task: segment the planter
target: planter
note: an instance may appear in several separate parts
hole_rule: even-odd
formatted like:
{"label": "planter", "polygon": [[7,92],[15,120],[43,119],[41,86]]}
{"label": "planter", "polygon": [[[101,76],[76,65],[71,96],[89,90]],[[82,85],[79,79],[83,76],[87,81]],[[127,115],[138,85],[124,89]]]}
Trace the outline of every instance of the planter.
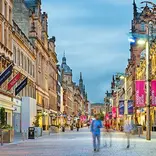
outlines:
{"label": "planter", "polygon": [[14,130],[11,130],[3,129],[3,142],[6,143],[12,143],[14,139]]}
{"label": "planter", "polygon": [[38,137],[42,136],[42,131],[43,131],[41,127],[35,127],[35,131],[36,133],[34,134]]}

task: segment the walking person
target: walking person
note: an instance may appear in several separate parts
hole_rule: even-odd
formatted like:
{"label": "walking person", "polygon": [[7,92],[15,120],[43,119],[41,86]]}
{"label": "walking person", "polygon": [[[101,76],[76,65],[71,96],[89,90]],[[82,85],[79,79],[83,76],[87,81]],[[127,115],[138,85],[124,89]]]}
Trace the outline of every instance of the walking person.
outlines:
{"label": "walking person", "polygon": [[[110,120],[106,120],[104,121],[105,133],[105,138],[108,138],[109,140],[109,144],[111,148],[112,145],[112,140],[111,129],[111,125],[109,121]],[[105,139],[105,147],[107,147],[107,142]]]}
{"label": "walking person", "polygon": [[94,151],[99,151],[100,149],[100,128],[104,127],[102,125],[102,123],[100,119],[99,121],[99,117],[96,113],[95,117],[95,121],[94,119],[91,124],[91,129],[93,140],[93,145]]}
{"label": "walking person", "polygon": [[79,131],[80,125],[80,120],[78,118],[76,125],[77,131]]}
{"label": "walking person", "polygon": [[131,147],[130,146],[130,134],[132,129],[132,125],[127,118],[124,125],[124,131],[126,136],[127,142],[127,148]]}
{"label": "walking person", "polygon": [[88,120],[87,125],[89,130],[90,125],[90,121]]}

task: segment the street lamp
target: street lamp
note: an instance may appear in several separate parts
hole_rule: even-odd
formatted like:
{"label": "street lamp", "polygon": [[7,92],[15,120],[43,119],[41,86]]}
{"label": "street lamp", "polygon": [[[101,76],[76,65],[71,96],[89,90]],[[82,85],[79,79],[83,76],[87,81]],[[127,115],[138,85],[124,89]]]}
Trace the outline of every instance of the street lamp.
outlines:
{"label": "street lamp", "polygon": [[147,117],[146,126],[146,140],[151,140],[151,135],[150,120],[150,47],[149,43],[152,36],[151,30],[152,30],[153,23],[151,20],[148,24],[148,34],[145,41],[145,39],[139,39],[137,42],[137,44],[144,45],[146,45],[146,113]]}

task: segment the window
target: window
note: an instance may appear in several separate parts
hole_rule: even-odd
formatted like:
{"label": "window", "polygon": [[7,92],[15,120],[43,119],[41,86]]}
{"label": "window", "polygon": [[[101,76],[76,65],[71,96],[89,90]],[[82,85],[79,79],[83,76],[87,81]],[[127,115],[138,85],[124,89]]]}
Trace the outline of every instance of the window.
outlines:
{"label": "window", "polygon": [[20,67],[20,50],[18,48],[18,61],[17,63]]}
{"label": "window", "polygon": [[7,31],[5,27],[4,32],[4,44],[7,48]]}
{"label": "window", "polygon": [[2,24],[0,22],[0,42],[2,42]]}
{"label": "window", "polygon": [[12,20],[12,11],[10,7],[9,8],[9,21],[11,24]]}
{"label": "window", "polygon": [[3,9],[2,11],[3,6],[2,8],[3,3],[2,2],[4,1],[0,0],[0,12],[2,15]]}
{"label": "window", "polygon": [[21,59],[20,64],[23,69],[23,52],[21,52]]}
{"label": "window", "polygon": [[4,15],[7,20],[7,3],[5,1],[4,11]]}
{"label": "window", "polygon": [[13,53],[14,59],[15,64],[16,62],[16,47],[14,45]]}
{"label": "window", "polygon": [[29,69],[30,63],[29,65],[30,62],[28,58],[27,61],[28,62],[27,65],[27,71],[29,74]]}
{"label": "window", "polygon": [[35,77],[35,72],[34,65],[32,65],[32,76]]}
{"label": "window", "polygon": [[145,31],[145,23],[143,22],[141,22],[141,31]]}
{"label": "window", "polygon": [[11,34],[9,34],[8,43],[9,48],[11,51]]}
{"label": "window", "polygon": [[24,61],[24,57],[23,53],[21,53],[22,57],[21,55],[21,61],[22,67],[24,70],[24,63],[23,59]]}

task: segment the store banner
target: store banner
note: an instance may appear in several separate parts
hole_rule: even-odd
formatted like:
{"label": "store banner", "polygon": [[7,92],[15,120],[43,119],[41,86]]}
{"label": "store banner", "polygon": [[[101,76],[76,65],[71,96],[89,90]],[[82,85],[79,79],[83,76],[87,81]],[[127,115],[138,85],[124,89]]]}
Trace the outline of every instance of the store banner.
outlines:
{"label": "store banner", "polygon": [[136,95],[136,107],[145,107],[145,81],[143,80],[138,80],[136,81],[135,81]]}
{"label": "store banner", "polygon": [[124,115],[124,100],[119,100],[119,115]]}
{"label": "store banner", "polygon": [[109,112],[109,119],[112,119],[112,112]]}
{"label": "store banner", "polygon": [[15,89],[15,95],[17,95],[27,84],[28,78],[26,77]]}
{"label": "store banner", "polygon": [[20,79],[21,75],[19,72],[8,84],[8,90],[10,90],[18,81]]}
{"label": "store banner", "polygon": [[152,100],[152,106],[156,106],[156,80],[152,80],[151,82],[151,86]]}
{"label": "store banner", "polygon": [[11,76],[13,69],[13,64],[10,64],[0,75],[0,86]]}
{"label": "store banner", "polygon": [[133,113],[133,100],[128,100],[128,115],[132,115]]}
{"label": "store banner", "polygon": [[108,112],[105,116],[105,119],[106,121],[109,120],[109,116]]}
{"label": "store banner", "polygon": [[117,113],[116,108],[117,107],[112,107],[112,117],[115,118],[116,118],[117,114],[116,111]]}

